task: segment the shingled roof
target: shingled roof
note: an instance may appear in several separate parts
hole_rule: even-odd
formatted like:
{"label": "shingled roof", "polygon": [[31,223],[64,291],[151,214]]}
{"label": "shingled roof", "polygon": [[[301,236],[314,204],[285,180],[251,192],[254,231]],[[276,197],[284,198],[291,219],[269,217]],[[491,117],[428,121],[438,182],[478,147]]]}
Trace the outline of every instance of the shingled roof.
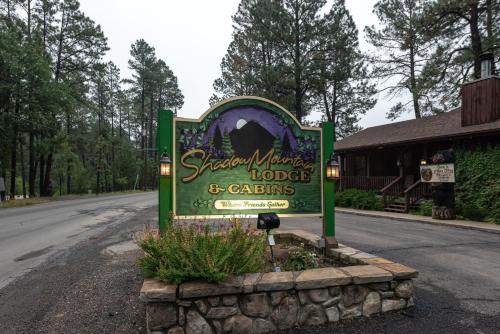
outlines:
{"label": "shingled roof", "polygon": [[411,142],[412,143],[443,139],[496,132],[500,133],[500,119],[493,122],[476,125],[466,126],[461,126],[461,110],[459,108],[434,116],[425,117],[418,119],[392,123],[368,128],[334,143],[336,152],[348,150],[397,145]]}

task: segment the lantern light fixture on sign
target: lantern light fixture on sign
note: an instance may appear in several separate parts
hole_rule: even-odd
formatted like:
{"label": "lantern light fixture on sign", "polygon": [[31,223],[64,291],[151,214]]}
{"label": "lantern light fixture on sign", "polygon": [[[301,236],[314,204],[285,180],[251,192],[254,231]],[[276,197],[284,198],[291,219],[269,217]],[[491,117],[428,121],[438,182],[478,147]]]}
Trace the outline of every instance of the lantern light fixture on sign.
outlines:
{"label": "lantern light fixture on sign", "polygon": [[326,164],[326,178],[330,180],[334,179],[338,179],[340,176],[340,166],[338,162],[334,157],[333,154],[332,154]]}
{"label": "lantern light fixture on sign", "polygon": [[171,176],[172,162],[167,153],[165,152],[164,152],[161,157],[160,160],[160,176],[165,177],[169,177]]}
{"label": "lantern light fixture on sign", "polygon": [[424,166],[422,165],[427,165],[427,160],[424,158],[422,158],[420,162],[420,165]]}

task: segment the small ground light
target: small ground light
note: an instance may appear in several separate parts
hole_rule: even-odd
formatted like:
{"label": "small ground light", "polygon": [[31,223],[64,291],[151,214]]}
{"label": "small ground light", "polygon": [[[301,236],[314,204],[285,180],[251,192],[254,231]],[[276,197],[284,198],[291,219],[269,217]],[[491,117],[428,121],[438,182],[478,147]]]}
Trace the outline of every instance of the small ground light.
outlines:
{"label": "small ground light", "polygon": [[334,158],[332,154],[326,164],[326,178],[329,179],[338,179],[340,176],[340,170],[338,161]]}
{"label": "small ground light", "polygon": [[171,176],[172,162],[167,153],[165,152],[164,152],[161,157],[160,160],[160,176],[167,176],[165,177]]}
{"label": "small ground light", "polygon": [[273,235],[269,233],[271,229],[279,228],[280,224],[280,220],[276,213],[259,213],[257,220],[257,228],[266,230],[268,242],[270,248],[271,256],[275,272],[280,272],[280,267],[277,266],[272,247],[275,245],[275,241]]}

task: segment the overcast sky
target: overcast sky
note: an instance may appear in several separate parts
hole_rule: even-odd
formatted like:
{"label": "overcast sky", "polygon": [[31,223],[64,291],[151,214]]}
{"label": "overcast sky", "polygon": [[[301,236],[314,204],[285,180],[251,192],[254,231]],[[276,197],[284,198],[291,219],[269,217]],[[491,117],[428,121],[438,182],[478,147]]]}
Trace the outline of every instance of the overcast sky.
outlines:
{"label": "overcast sky", "polygon": [[[232,26],[231,16],[236,12],[240,0],[80,0],[82,10],[91,18],[101,26],[107,38],[110,49],[107,55],[107,60],[112,60],[121,70],[122,77],[131,77],[127,62],[131,44],[139,38],[143,38],[156,49],[156,55],[167,63],[178,78],[179,84],[185,98],[184,106],[177,114],[183,117],[198,117],[209,108],[209,97],[214,93],[212,83],[220,74],[220,63],[231,40]],[[346,0],[346,5],[354,19],[360,33],[361,46],[366,49],[368,47],[362,31],[365,25],[376,24],[377,20],[372,11],[375,0]],[[364,127],[387,123],[385,113],[395,101],[389,101],[382,95],[374,109],[367,112],[359,124]]]}

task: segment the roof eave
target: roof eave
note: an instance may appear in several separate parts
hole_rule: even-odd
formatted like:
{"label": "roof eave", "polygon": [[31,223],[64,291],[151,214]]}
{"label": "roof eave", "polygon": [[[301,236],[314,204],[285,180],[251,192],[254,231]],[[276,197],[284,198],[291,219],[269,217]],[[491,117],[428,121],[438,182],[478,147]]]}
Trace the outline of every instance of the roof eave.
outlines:
{"label": "roof eave", "polygon": [[494,129],[487,129],[478,131],[474,131],[456,134],[452,134],[439,136],[435,136],[423,138],[394,142],[373,144],[371,145],[357,146],[345,148],[335,148],[334,144],[334,151],[340,153],[346,151],[356,151],[369,149],[380,148],[392,147],[404,145],[409,143],[416,144],[420,143],[425,142],[437,141],[444,138],[457,139],[461,137],[466,137],[472,135],[484,135],[493,134],[496,132],[500,132],[500,128]]}

